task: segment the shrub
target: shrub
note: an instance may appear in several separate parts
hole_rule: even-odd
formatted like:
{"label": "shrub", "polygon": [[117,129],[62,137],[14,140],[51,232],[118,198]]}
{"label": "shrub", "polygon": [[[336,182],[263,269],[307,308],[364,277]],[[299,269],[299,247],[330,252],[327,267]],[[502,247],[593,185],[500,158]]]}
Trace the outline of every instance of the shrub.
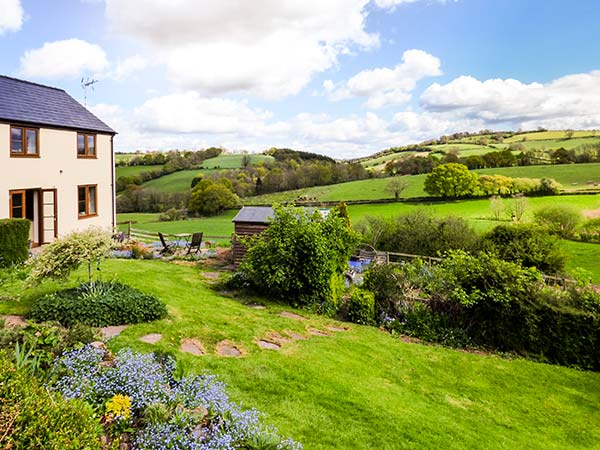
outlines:
{"label": "shrub", "polygon": [[68,289],[48,294],[38,299],[34,304],[29,314],[30,318],[37,321],[57,321],[66,326],[72,326],[79,323],[97,327],[145,322],[164,318],[167,313],[165,304],[154,296],[143,293],[132,287],[119,283],[110,283],[98,281],[91,285],[85,283],[76,288]]}
{"label": "shrub", "polygon": [[316,211],[311,213],[301,208],[287,207],[275,207],[274,217],[269,226],[263,233],[246,242],[248,249],[242,262],[240,269],[255,289],[288,302],[292,305],[310,307],[322,312],[331,313],[335,312],[343,287],[343,274],[347,267],[349,257],[357,240],[356,236],[341,217],[333,210],[325,219]]}
{"label": "shrub", "polygon": [[92,265],[97,264],[99,268],[100,261],[108,256],[113,244],[111,234],[100,229],[90,228],[88,230],[72,233],[46,246],[39,256],[32,260],[31,267],[30,279],[35,282],[48,278],[65,280],[75,268],[76,269],[82,264],[87,264],[89,283],[92,283]]}
{"label": "shrub", "polygon": [[23,262],[28,258],[29,250],[29,245],[30,221],[26,219],[0,219],[0,267],[8,267]]}
{"label": "shrub", "polygon": [[573,237],[576,228],[583,220],[583,215],[577,208],[569,205],[555,205],[536,211],[534,215],[536,220],[539,224],[548,228],[551,233],[556,234],[562,237],[567,238]]}
{"label": "shrub", "polygon": [[170,208],[160,215],[159,218],[160,221],[175,221],[182,220],[186,218],[186,213],[185,209],[182,209]]}
{"label": "shrub", "polygon": [[355,323],[367,325],[372,325],[375,321],[375,302],[373,293],[359,288],[353,290],[349,299],[348,308],[348,316],[349,320]]}
{"label": "shrub", "polygon": [[597,218],[588,220],[581,225],[577,231],[580,240],[585,242],[589,242],[600,243],[600,218]]}
{"label": "shrub", "polygon": [[483,245],[486,250],[496,253],[503,260],[519,263],[526,267],[535,267],[543,272],[550,273],[557,273],[564,269],[566,261],[566,256],[560,248],[558,239],[550,235],[547,229],[531,224],[498,225],[483,237]]}
{"label": "shrub", "polygon": [[94,417],[91,407],[81,400],[66,401],[59,394],[47,391],[35,378],[20,370],[10,363],[7,353],[0,351],[0,410],[0,448],[11,449],[27,449],[42,448],[48,450],[75,450],[86,449],[93,450],[102,448],[99,437],[102,431],[101,425]]}

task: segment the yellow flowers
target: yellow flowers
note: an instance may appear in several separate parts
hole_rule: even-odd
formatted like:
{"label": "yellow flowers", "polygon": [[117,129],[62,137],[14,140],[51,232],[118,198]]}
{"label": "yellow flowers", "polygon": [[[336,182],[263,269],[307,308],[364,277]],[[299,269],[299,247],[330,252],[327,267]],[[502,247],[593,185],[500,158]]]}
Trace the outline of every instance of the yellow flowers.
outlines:
{"label": "yellow flowers", "polygon": [[131,401],[130,397],[119,394],[115,394],[111,399],[107,401],[105,408],[105,420],[109,423],[116,420],[121,419],[129,419],[131,415]]}

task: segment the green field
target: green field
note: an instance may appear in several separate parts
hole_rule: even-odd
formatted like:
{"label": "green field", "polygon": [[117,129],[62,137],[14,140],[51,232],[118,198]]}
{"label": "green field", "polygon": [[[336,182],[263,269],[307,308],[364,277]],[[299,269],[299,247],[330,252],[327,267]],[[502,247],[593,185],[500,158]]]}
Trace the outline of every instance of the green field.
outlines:
{"label": "green field", "polygon": [[399,152],[393,153],[375,158],[368,159],[361,161],[361,165],[366,168],[375,168],[379,169],[379,166],[381,166],[381,171],[385,165],[388,161],[400,159],[406,157],[412,156],[417,154],[426,156],[429,153],[425,152],[403,151]]}
{"label": "green field", "polygon": [[137,166],[116,166],[116,178],[123,176],[128,176],[137,175],[143,172],[148,172],[161,169],[164,165],[141,165]]}
{"label": "green field", "polygon": [[[152,323],[133,325],[108,343],[112,350],[127,347],[146,352],[158,350],[175,354],[188,372],[211,371],[226,383],[233,399],[263,412],[265,422],[278,428],[281,434],[299,440],[307,450],[344,449],[401,450],[405,449],[484,450],[528,449],[551,450],[589,449],[600,448],[600,374],[493,355],[477,354],[430,345],[407,343],[375,328],[339,322],[293,309],[261,298],[231,298],[216,293],[207,285],[198,269],[159,261],[137,261],[109,260],[101,265],[104,279],[115,279],[156,295],[167,302],[170,318]],[[255,342],[274,333],[285,335],[287,331],[302,334],[307,339],[286,342],[279,351],[261,349]],[[183,338],[196,338],[205,346],[206,354],[198,358],[178,351]],[[218,357],[215,352],[216,343],[227,338],[244,352],[241,358]],[[23,291],[21,286],[19,293],[24,302],[2,302],[0,312],[11,313],[27,311],[31,290]],[[330,325],[349,328],[321,337],[309,335],[308,328],[324,330]],[[141,343],[138,338],[149,333],[160,333],[164,336],[157,345]],[[278,314],[285,310],[301,314],[306,320],[289,319]],[[243,305],[248,301],[261,302],[267,309],[257,310]],[[81,270],[74,278],[85,279]]]}
{"label": "green field", "polygon": [[[244,155],[240,154],[223,154],[214,158],[208,159],[203,162],[203,167],[207,169],[239,169],[243,167],[242,164]],[[272,156],[259,154],[248,154],[251,164],[255,165],[261,162],[271,162],[275,160]]]}
{"label": "green field", "polygon": [[589,163],[587,164],[569,164],[553,165],[523,166],[500,168],[475,170],[481,175],[502,175],[510,177],[545,178],[543,177],[552,178],[562,184],[564,189],[571,190],[584,189],[592,187],[594,183],[600,183],[600,163]]}
{"label": "green field", "polygon": [[145,188],[150,189],[154,189],[159,191],[172,193],[177,192],[183,192],[191,188],[191,182],[196,175],[201,174],[207,174],[214,173],[214,170],[206,169],[193,169],[191,170],[184,170],[172,173],[156,179],[148,181],[142,185]]}
{"label": "green field", "polygon": [[[567,140],[568,138],[567,131],[563,130],[549,130],[547,131],[518,134],[504,140],[504,142],[508,143],[521,142],[524,137],[527,141],[534,140]],[[582,130],[580,131],[573,131],[573,138],[592,137],[596,136],[598,134],[593,130]]]}

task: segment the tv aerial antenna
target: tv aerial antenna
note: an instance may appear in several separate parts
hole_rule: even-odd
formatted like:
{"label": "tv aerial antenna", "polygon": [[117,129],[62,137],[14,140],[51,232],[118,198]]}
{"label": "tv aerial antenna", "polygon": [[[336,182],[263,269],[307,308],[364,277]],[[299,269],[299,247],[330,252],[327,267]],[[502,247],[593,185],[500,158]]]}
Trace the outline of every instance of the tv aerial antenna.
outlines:
{"label": "tv aerial antenna", "polygon": [[94,88],[94,84],[98,83],[100,81],[92,78],[91,80],[88,76],[88,78],[82,78],[81,81],[81,86],[84,92],[84,106],[87,107],[87,91],[89,87],[93,92]]}

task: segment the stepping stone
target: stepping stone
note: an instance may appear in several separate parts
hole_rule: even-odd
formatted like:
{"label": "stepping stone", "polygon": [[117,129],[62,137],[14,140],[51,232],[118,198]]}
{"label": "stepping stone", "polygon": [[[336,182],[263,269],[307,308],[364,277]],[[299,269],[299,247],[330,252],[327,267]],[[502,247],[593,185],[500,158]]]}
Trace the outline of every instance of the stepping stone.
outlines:
{"label": "stepping stone", "polygon": [[127,325],[121,325],[119,326],[110,326],[104,327],[100,329],[100,332],[104,339],[109,339],[113,337],[117,336],[129,326]]}
{"label": "stepping stone", "polygon": [[23,316],[15,315],[2,315],[0,318],[3,319],[6,327],[25,327],[28,325]]}
{"label": "stepping stone", "polygon": [[180,350],[182,352],[189,353],[196,356],[201,356],[205,354],[201,342],[196,339],[184,338],[181,343]]}
{"label": "stepping stone", "polygon": [[331,326],[326,326],[326,329],[330,331],[337,332],[345,332],[350,330],[351,329],[337,326],[329,325]]}
{"label": "stepping stone", "polygon": [[226,340],[219,342],[216,346],[216,351],[218,355],[226,357],[241,357],[242,353],[239,348],[234,345]]}
{"label": "stepping stone", "polygon": [[249,303],[251,304],[246,304],[246,306],[253,309],[262,310],[266,309],[266,306],[262,305],[263,304],[259,304]]}
{"label": "stepping stone", "polygon": [[293,313],[285,311],[284,311],[280,313],[279,316],[292,319],[299,320],[306,320],[306,318],[298,314]]}
{"label": "stepping stone", "polygon": [[294,340],[305,340],[307,339],[306,336],[302,335],[302,334],[291,331],[286,331],[284,332]]}
{"label": "stepping stone", "polygon": [[145,343],[154,344],[158,343],[162,338],[162,334],[154,333],[150,333],[152,334],[145,335],[139,338],[139,340]]}
{"label": "stepping stone", "polygon": [[220,273],[218,272],[202,272],[201,275],[205,278],[212,280],[218,280],[220,277]]}
{"label": "stepping stone", "polygon": [[282,347],[279,344],[271,342],[264,340],[259,340],[257,343],[261,348],[273,350],[278,350]]}
{"label": "stepping stone", "polygon": [[325,337],[331,336],[329,334],[324,331],[312,328],[308,328],[308,331],[311,335]]}
{"label": "stepping stone", "polygon": [[270,333],[267,337],[270,341],[276,342],[278,344],[286,344],[291,342],[291,340],[282,336],[278,333],[272,332],[274,333]]}

